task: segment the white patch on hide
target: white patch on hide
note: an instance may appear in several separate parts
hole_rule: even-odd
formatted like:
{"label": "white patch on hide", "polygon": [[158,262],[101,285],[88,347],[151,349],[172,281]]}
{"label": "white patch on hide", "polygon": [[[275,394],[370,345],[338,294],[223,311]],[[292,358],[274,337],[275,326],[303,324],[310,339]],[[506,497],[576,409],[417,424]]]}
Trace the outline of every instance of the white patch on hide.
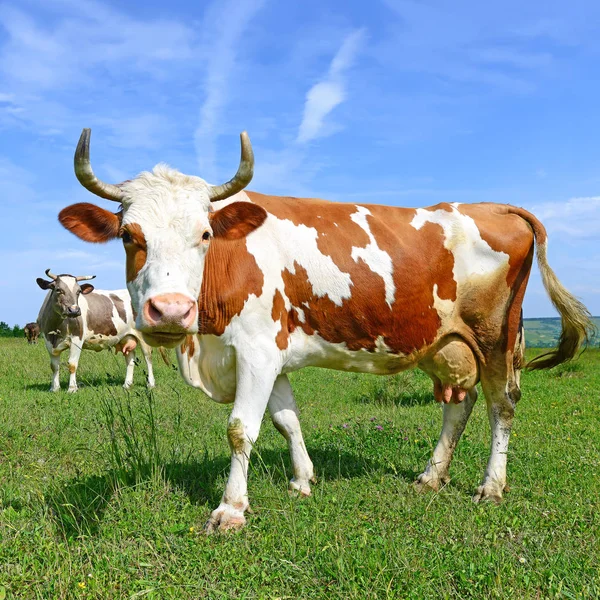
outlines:
{"label": "white patch on hide", "polygon": [[452,205],[452,212],[441,210],[432,211],[424,209],[416,209],[416,214],[410,224],[419,231],[427,222],[438,224],[443,228],[444,236],[444,247],[452,253],[454,258],[453,275],[455,280],[459,286],[469,281],[474,276],[485,276],[496,272],[507,265],[509,258],[507,254],[493,250],[482,238],[475,222],[472,218],[459,212],[456,206]]}
{"label": "white patch on hide", "polygon": [[391,258],[387,253],[379,248],[368,223],[367,216],[371,214],[367,208],[362,206],[357,206],[357,212],[352,214],[350,218],[362,228],[368,235],[370,242],[365,248],[353,247],[351,255],[353,260],[356,262],[361,258],[372,271],[382,277],[385,286],[386,294],[386,301],[391,309],[395,296],[395,285],[393,279],[393,266]]}
{"label": "white patch on hide", "polygon": [[[286,269],[294,275],[296,263],[305,269],[314,294],[318,297],[327,297],[338,306],[342,306],[343,300],[351,297],[351,275],[340,270],[331,257],[322,253],[317,244],[318,233],[316,229],[302,225],[296,225],[290,220],[276,218],[272,214],[268,214],[267,219],[260,229],[260,235],[249,234],[247,238],[247,249],[254,257],[265,278],[263,297],[272,298],[277,288],[283,292],[284,288],[281,272]],[[273,256],[273,242],[278,242],[280,251],[277,256]]]}
{"label": "white patch on hide", "polygon": [[434,283],[433,290],[433,296],[434,300],[433,307],[437,312],[443,323],[445,319],[450,318],[453,312],[455,304],[452,300],[448,299],[443,299],[439,297],[438,292],[438,285]]}

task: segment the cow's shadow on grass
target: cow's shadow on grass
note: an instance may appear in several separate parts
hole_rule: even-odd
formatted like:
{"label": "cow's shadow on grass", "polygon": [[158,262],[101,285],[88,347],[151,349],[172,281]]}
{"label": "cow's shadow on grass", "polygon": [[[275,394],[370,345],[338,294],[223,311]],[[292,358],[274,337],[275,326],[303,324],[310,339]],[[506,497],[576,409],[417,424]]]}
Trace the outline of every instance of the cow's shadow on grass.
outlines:
{"label": "cow's shadow on grass", "polygon": [[[230,466],[230,457],[224,454],[218,457],[186,462],[168,462],[153,471],[150,466],[125,472],[112,470],[101,475],[74,478],[60,484],[46,494],[46,502],[62,534],[69,538],[97,534],[109,504],[119,489],[125,486],[146,485],[161,479],[172,489],[179,489],[187,495],[191,503],[197,505],[207,505],[210,510],[219,504]],[[392,473],[391,466],[349,452],[308,447],[309,454],[314,462],[319,481],[329,481],[365,477],[376,471],[380,473]],[[261,477],[268,478],[281,494],[285,494],[292,471],[287,450],[267,449],[253,452],[249,472],[250,480]],[[415,473],[411,471],[396,471],[395,475],[408,481],[414,480]]]}
{"label": "cow's shadow on grass", "polygon": [[393,376],[381,376],[373,377],[369,390],[355,397],[355,401],[361,404],[371,404],[385,406],[402,406],[407,407],[434,403],[433,385],[429,377],[419,371],[403,372]]}
{"label": "cow's shadow on grass", "polygon": [[[107,373],[104,375],[95,375],[88,377],[77,377],[78,389],[96,388],[110,386],[122,387],[125,376],[124,374],[115,374]],[[53,394],[55,392],[50,392],[51,378],[49,374],[47,382],[28,383],[24,386],[26,390],[46,391]],[[66,377],[61,377],[61,392],[66,392],[68,388],[68,373]],[[145,382],[139,381],[134,381],[134,386],[139,385],[145,385]]]}

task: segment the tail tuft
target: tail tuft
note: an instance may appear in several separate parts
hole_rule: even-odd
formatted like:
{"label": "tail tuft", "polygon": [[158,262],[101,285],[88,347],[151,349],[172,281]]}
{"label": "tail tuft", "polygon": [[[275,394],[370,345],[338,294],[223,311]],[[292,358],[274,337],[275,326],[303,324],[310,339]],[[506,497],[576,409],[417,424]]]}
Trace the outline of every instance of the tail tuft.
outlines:
{"label": "tail tuft", "polygon": [[546,247],[546,241],[542,243],[536,243],[536,248],[538,263],[544,285],[554,306],[561,316],[562,322],[562,329],[557,348],[534,358],[525,367],[532,370],[551,368],[568,361],[575,357],[580,347],[587,344],[597,333],[597,329],[587,308],[562,285],[547,262]]}

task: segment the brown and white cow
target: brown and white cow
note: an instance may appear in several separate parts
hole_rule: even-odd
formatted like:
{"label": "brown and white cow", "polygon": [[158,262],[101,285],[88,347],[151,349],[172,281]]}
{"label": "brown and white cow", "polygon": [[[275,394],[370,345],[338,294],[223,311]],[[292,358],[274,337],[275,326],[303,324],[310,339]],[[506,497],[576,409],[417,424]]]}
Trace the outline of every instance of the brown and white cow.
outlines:
{"label": "brown and white cow", "polygon": [[288,374],[307,365],[387,375],[418,366],[432,377],[436,399],[444,401],[442,434],[431,458],[417,485],[437,489],[448,480],[449,462],[477,398],[476,383],[481,382],[487,403],[492,435],[490,460],[474,499],[500,500],[506,483],[507,450],[515,406],[520,396],[520,371],[523,361],[521,308],[535,249],[545,289],[563,319],[559,348],[532,362],[531,368],[549,368],[572,358],[593,328],[587,309],[561,285],[546,261],[547,236],[543,225],[527,210],[500,204],[443,204],[417,209],[270,196],[242,191],[252,177],[253,157],[247,134],[242,134],[242,158],[236,177],[219,187],[161,165],[117,186],[96,179],[89,160],[89,130],[83,130],[74,158],[78,180],[93,193],[122,204],[116,214],[86,202],[63,208],[58,219],[70,232],[91,243],[121,238],[126,252],[126,280],[137,316],[136,326],[149,344],[177,346],[181,371],[186,381],[219,402],[233,402],[227,433],[232,453],[231,470],[221,502],[208,521],[206,530],[236,528],[245,523],[248,457],[267,406],[275,425],[289,443],[294,475],[289,487],[307,496],[314,469],[304,444]]}
{"label": "brown and white cow", "polygon": [[155,385],[151,359],[151,349],[143,340],[139,332],[135,328],[130,296],[127,290],[115,290],[111,291],[95,290],[93,285],[81,281],[92,279],[96,276],[53,275],[49,269],[45,271],[50,281],[38,277],[36,281],[40,288],[48,291],[39,313],[38,320],[45,337],[46,347],[50,356],[53,377],[50,391],[60,391],[59,370],[61,353],[69,348],[68,366],[70,374],[68,392],[77,392],[76,372],[82,349],[98,351],[111,348],[123,353],[126,365],[124,388],[128,389],[133,384],[135,349],[139,342],[147,367],[147,382],[149,389]]}
{"label": "brown and white cow", "polygon": [[40,332],[40,328],[38,322],[30,322],[25,325],[24,330],[24,335],[27,340],[28,344],[37,344]]}

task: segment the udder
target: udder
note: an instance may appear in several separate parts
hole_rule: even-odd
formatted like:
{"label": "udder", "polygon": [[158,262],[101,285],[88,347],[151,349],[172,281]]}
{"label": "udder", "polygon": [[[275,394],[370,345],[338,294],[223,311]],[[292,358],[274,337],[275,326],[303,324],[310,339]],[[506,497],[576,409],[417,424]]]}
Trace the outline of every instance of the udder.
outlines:
{"label": "udder", "polygon": [[126,355],[133,351],[137,346],[137,340],[132,336],[126,336],[121,340],[114,346],[115,350],[115,354],[121,352]]}
{"label": "udder", "polygon": [[479,380],[479,373],[477,360],[470,347],[458,336],[449,336],[436,346],[434,353],[428,356],[419,363],[419,367],[429,375],[434,383],[434,396],[436,401],[446,403],[454,402],[458,403],[464,400],[468,391],[476,385]]}

